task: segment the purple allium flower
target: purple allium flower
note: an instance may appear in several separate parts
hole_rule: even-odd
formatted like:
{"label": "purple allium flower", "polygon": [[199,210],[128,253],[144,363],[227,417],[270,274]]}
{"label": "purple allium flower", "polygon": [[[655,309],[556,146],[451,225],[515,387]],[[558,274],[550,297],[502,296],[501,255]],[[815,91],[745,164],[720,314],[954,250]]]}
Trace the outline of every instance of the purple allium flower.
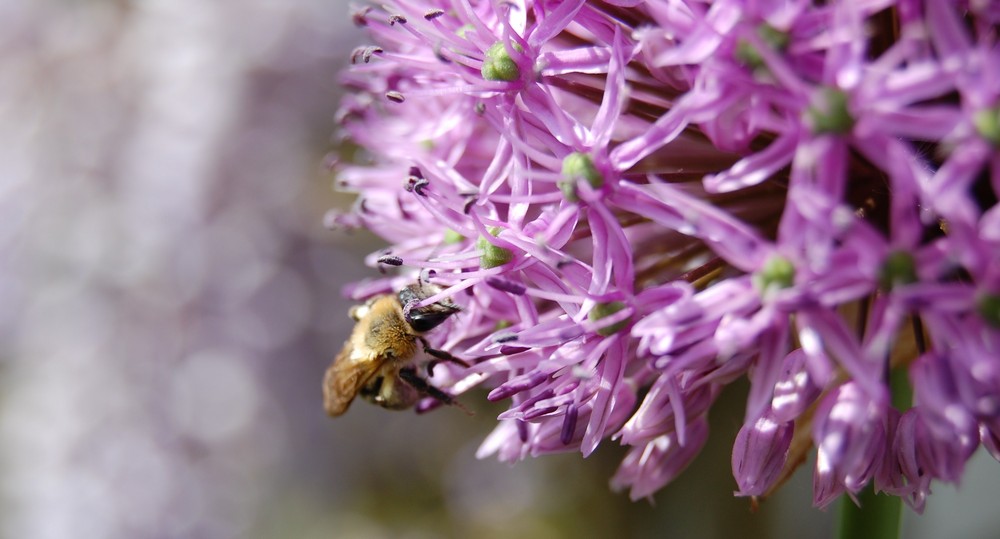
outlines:
{"label": "purple allium flower", "polygon": [[746,496],[755,496],[762,495],[770,489],[779,477],[792,441],[793,425],[791,421],[778,422],[770,411],[751,424],[746,424],[738,434],[734,445],[733,458],[733,473],[739,484],[740,489],[736,494]]}
{"label": "purple allium flower", "polygon": [[[545,2],[456,2],[427,0],[364,8],[354,16],[377,44],[357,50],[344,82],[353,90],[339,115],[345,136],[358,151],[335,166],[339,186],[359,194],[353,212],[332,218],[336,224],[368,227],[392,244],[369,261],[401,267],[400,273],[353,287],[358,299],[422,278],[443,287],[428,303],[448,296],[463,307],[461,319],[433,343],[473,362],[471,369],[440,365],[432,381],[458,394],[479,385],[490,388],[488,399],[510,403],[478,454],[508,461],[558,451],[592,452],[609,437],[631,448],[611,484],[648,497],[680,473],[707,440],[709,411],[722,388],[744,376],[751,382],[743,429],[736,438],[732,464],[739,496],[767,496],[816,448],[814,503],[820,506],[872,483],[921,510],[932,479],[958,482],[965,462],[979,444],[1000,455],[1000,53],[997,8],[988,2],[884,0],[814,4],[806,1]],[[889,391],[890,372],[910,371],[913,403]]]}
{"label": "purple allium flower", "polygon": [[886,450],[886,403],[869,397],[856,383],[849,382],[840,386],[826,396],[820,404],[816,414],[817,419],[813,425],[813,438],[817,449],[816,466],[814,473],[814,502],[820,506],[825,506],[844,491],[854,495],[872,478],[882,461],[880,457]]}

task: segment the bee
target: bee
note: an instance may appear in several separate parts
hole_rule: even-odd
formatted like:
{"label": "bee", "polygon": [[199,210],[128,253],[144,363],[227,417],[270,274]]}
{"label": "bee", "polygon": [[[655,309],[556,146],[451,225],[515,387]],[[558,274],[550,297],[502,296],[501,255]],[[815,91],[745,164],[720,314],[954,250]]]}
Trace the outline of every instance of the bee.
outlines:
{"label": "bee", "polygon": [[422,307],[414,306],[428,296],[424,286],[418,284],[405,287],[396,294],[381,295],[351,309],[350,315],[356,322],[352,334],[325,374],[323,385],[325,409],[330,416],[336,417],[345,413],[357,395],[387,409],[400,410],[409,408],[426,395],[446,404],[457,404],[452,396],[431,384],[419,375],[414,361],[418,354],[418,342],[425,353],[436,358],[428,364],[428,372],[439,361],[447,361],[468,367],[468,364],[446,352],[431,348],[423,335],[441,324],[458,311],[458,307],[448,302],[438,302]]}

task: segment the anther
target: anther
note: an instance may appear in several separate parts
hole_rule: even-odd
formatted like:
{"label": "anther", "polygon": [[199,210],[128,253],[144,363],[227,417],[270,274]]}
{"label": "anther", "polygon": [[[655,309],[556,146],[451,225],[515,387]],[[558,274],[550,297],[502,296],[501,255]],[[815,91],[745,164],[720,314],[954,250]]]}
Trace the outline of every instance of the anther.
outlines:
{"label": "anther", "polygon": [[391,255],[383,255],[376,261],[380,264],[383,264],[393,266],[400,266],[403,264],[403,260],[399,256]]}
{"label": "anther", "polygon": [[426,196],[424,189],[431,183],[427,180],[422,178],[416,178],[411,176],[408,180],[405,189],[409,192],[413,192],[419,196]]}
{"label": "anther", "polygon": [[486,279],[486,283],[493,288],[519,296],[524,294],[526,290],[525,286],[514,281],[497,277],[490,277]]}
{"label": "anther", "polygon": [[366,16],[374,9],[370,6],[366,6],[357,10],[352,13],[352,20],[355,25],[361,27],[367,26],[368,22]]}
{"label": "anther", "polygon": [[495,343],[504,343],[513,342],[518,340],[518,334],[510,332],[506,332],[495,335],[492,339]]}
{"label": "anther", "polygon": [[351,64],[356,64],[359,57],[361,58],[364,63],[369,63],[373,55],[384,52],[382,48],[375,46],[369,46],[365,47],[358,47],[352,52],[351,59]]}

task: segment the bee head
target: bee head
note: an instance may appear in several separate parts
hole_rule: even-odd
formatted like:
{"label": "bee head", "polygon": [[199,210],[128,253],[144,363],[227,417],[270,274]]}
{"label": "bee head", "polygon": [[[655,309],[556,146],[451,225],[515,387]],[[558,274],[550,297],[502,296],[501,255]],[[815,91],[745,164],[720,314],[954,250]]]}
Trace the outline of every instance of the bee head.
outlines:
{"label": "bee head", "polygon": [[457,306],[449,303],[437,302],[421,307],[415,307],[419,302],[428,297],[427,291],[420,286],[412,285],[402,289],[399,293],[399,299],[403,309],[403,314],[406,321],[415,332],[422,333],[428,332],[443,323],[446,319],[460,310]]}
{"label": "bee head", "polygon": [[442,323],[450,316],[456,312],[456,307],[446,311],[428,311],[425,309],[414,309],[410,311],[405,315],[407,323],[418,333],[423,333],[433,329]]}

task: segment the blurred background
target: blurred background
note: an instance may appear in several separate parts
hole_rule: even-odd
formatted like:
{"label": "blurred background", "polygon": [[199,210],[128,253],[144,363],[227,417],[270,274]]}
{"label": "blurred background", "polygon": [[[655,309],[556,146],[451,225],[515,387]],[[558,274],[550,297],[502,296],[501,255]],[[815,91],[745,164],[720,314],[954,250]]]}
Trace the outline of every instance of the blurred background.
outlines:
{"label": "blurred background", "polygon": [[[588,460],[571,453],[508,465],[474,459],[475,448],[493,426],[498,408],[485,406],[482,392],[462,398],[475,417],[449,407],[424,416],[389,412],[361,403],[335,422],[321,408],[320,376],[352,328],[340,287],[373,273],[360,259],[383,245],[375,237],[323,229],[325,210],[349,207],[350,197],[333,193],[323,158],[332,150],[338,71],[365,37],[350,26],[347,2],[327,0],[0,0],[0,536],[7,538],[261,538],[612,537],[829,537],[834,513],[811,509],[810,472],[803,471],[777,496],[752,513],[747,500],[733,498],[729,451],[741,420],[741,390],[730,391],[714,415],[710,444],[688,472],[649,503],[608,491],[608,481],[624,452],[609,442]],[[940,486],[922,518],[907,512],[907,537],[993,538],[1000,525],[994,506],[1000,490],[1000,466],[980,453],[960,490]]]}

